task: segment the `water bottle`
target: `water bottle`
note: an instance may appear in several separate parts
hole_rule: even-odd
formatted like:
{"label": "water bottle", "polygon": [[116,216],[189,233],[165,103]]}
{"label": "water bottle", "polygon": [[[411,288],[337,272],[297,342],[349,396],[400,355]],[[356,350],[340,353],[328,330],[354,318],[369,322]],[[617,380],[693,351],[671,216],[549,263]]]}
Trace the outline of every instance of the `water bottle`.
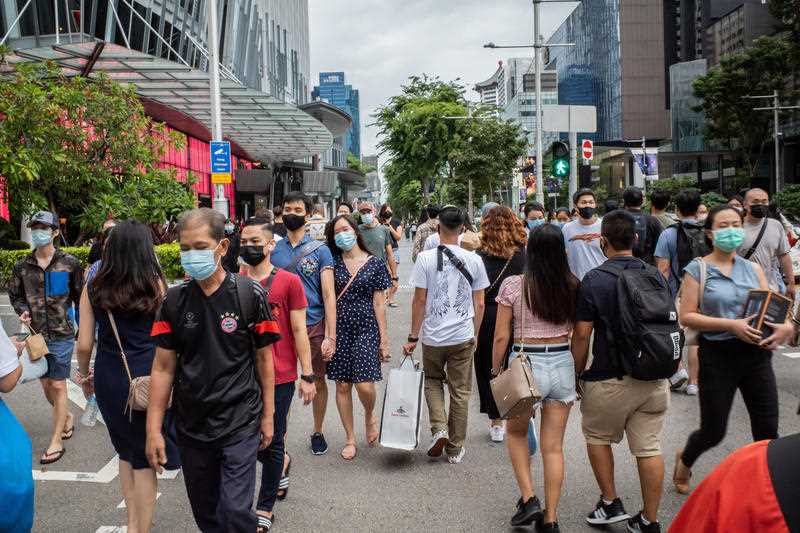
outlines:
{"label": "water bottle", "polygon": [[94,393],[87,401],[86,407],[84,412],[81,418],[81,422],[83,426],[90,427],[95,426],[97,419],[99,409],[97,403]]}

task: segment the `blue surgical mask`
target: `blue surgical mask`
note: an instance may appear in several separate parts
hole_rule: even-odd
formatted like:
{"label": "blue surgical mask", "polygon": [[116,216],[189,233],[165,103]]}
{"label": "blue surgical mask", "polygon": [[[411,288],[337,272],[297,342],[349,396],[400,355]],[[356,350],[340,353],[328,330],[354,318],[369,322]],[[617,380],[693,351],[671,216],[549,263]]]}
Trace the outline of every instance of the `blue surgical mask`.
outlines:
{"label": "blue surgical mask", "polygon": [[539,226],[543,225],[545,223],[544,219],[537,219],[533,220],[527,220],[527,225],[530,231],[531,230],[532,230]]}
{"label": "blue surgical mask", "polygon": [[357,239],[355,234],[350,231],[343,231],[335,235],[335,242],[338,247],[344,251],[348,251],[352,249],[356,243]]}
{"label": "blue surgical mask", "polygon": [[52,231],[43,229],[31,230],[31,236],[32,244],[34,248],[40,248],[46,246],[50,244],[52,240]]}
{"label": "blue surgical mask", "polygon": [[566,223],[562,221],[557,220],[553,220],[555,221],[552,221],[552,224],[558,227],[563,227]]}
{"label": "blue surgical mask", "polygon": [[743,228],[737,227],[729,227],[712,231],[714,237],[713,244],[723,252],[731,252],[737,249],[743,242],[745,238],[745,232]]}
{"label": "blue surgical mask", "polygon": [[362,222],[366,225],[371,225],[374,221],[374,215],[371,213],[366,213],[361,215]]}
{"label": "blue surgical mask", "polygon": [[209,250],[189,250],[180,252],[181,264],[187,275],[196,280],[201,281],[206,279],[213,275],[217,268],[218,263],[215,257],[215,249]]}

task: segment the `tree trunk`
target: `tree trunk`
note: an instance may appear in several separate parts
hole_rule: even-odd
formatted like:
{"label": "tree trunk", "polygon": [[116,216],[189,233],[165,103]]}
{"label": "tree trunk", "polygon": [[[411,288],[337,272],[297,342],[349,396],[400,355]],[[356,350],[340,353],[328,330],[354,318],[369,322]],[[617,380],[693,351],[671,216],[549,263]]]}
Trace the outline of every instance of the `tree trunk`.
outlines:
{"label": "tree trunk", "polygon": [[429,204],[429,199],[430,195],[429,188],[429,179],[427,176],[423,178],[422,183],[424,204],[426,205]]}

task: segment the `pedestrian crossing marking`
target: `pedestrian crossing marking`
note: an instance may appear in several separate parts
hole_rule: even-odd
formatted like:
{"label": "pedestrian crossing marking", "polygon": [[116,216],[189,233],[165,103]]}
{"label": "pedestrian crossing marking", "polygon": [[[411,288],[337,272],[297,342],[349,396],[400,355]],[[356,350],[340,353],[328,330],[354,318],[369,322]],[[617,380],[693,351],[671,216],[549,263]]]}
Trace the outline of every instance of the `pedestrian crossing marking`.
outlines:
{"label": "pedestrian crossing marking", "polygon": [[783,355],[790,358],[795,359],[800,359],[800,352],[784,352]]}
{"label": "pedestrian crossing marking", "polygon": [[[117,509],[125,509],[126,507],[125,501],[124,498],[120,504],[118,504]],[[156,500],[158,500],[162,494],[161,492],[157,492],[156,496]],[[106,527],[108,526],[104,526],[102,527]]]}
{"label": "pedestrian crossing marking", "polygon": [[117,477],[119,470],[119,456],[115,454],[110,461],[102,468],[97,472],[74,472],[62,471],[40,470],[32,469],[32,476],[35,481],[76,481],[96,483],[109,483]]}

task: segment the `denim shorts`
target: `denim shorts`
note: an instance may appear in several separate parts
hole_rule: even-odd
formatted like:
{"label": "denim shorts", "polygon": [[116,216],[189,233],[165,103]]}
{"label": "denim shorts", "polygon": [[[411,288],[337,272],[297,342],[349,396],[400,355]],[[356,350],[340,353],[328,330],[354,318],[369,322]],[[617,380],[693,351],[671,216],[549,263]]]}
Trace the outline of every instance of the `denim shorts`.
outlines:
{"label": "denim shorts", "polygon": [[54,380],[65,380],[70,377],[71,363],[75,342],[73,339],[64,339],[62,340],[53,340],[47,341],[47,346],[50,353],[46,357],[48,364],[48,370],[44,377]]}
{"label": "denim shorts", "polygon": [[[519,356],[525,356],[531,368],[534,379],[542,396],[542,401],[560,401],[565,403],[574,402],[576,398],[576,388],[574,360],[569,349],[544,352],[526,352],[518,353],[519,345],[514,344],[508,362]],[[548,345],[536,345],[537,349]],[[523,347],[531,347],[534,345],[523,345]]]}

